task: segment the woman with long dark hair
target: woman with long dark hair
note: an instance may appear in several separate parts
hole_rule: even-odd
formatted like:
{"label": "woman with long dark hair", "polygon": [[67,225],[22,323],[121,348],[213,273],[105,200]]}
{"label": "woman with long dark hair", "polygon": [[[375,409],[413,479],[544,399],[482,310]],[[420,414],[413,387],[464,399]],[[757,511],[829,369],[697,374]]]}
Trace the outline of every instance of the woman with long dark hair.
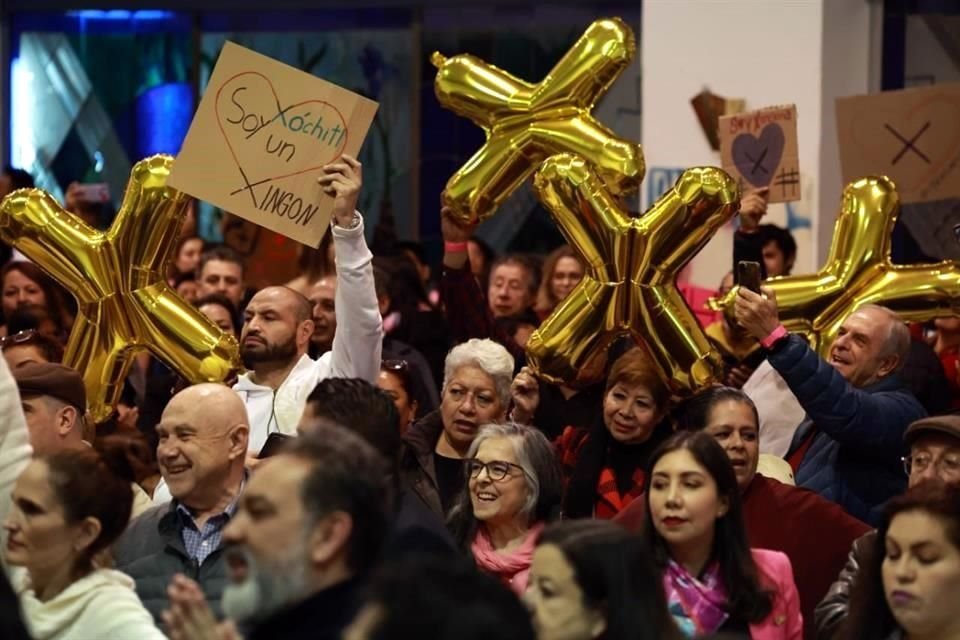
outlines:
{"label": "woman with long dark hair", "polygon": [[724,631],[748,634],[754,640],[800,640],[802,636],[802,617],[790,562],[783,553],[750,548],[746,537],[736,476],[725,451],[710,435],[702,432],[680,432],[669,438],[652,456],[649,463],[649,483],[646,512],[642,541],[662,573],[670,612],[680,628],[688,637]]}
{"label": "woman with long dark hair", "polygon": [[538,640],[673,640],[681,637],[667,610],[658,571],[637,537],[612,522],[599,520],[576,520],[554,524],[546,528],[534,553],[529,584],[525,598],[532,613]]}
{"label": "woman with long dark hair", "polygon": [[960,592],[960,489],[935,481],[926,481],[888,503],[885,518],[861,567],[851,595],[850,612],[838,636],[850,640],[960,640],[960,616],[956,615]]}
{"label": "woman with long dark hair", "polygon": [[[72,318],[67,308],[66,295],[58,284],[33,263],[23,261],[9,262],[0,272],[0,290],[4,323],[0,328],[0,337],[23,329],[34,328],[63,342],[67,339],[72,323]],[[34,325],[18,327],[12,332],[8,331],[8,324],[14,315],[31,317]]]}

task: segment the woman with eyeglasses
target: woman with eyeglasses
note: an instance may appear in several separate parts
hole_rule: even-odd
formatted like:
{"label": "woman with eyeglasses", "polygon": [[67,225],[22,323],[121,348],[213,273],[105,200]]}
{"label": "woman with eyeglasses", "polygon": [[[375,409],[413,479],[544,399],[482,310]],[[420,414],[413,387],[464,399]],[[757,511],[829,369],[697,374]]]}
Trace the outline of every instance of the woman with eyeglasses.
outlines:
{"label": "woman with eyeglasses", "polygon": [[433,511],[444,520],[463,489],[465,482],[464,468],[471,447],[482,425],[505,421],[509,405],[514,359],[503,346],[488,339],[471,339],[452,348],[445,359],[440,408],[415,422],[404,434],[400,465],[402,486],[415,494]]}
{"label": "woman with eyeglasses", "polygon": [[550,444],[544,435],[533,428],[515,424],[489,424],[483,426],[470,447],[466,464],[468,483],[451,512],[449,526],[456,541],[470,553],[480,570],[496,577],[520,597],[526,590],[533,553],[544,526],[558,514],[562,487],[559,467]]}

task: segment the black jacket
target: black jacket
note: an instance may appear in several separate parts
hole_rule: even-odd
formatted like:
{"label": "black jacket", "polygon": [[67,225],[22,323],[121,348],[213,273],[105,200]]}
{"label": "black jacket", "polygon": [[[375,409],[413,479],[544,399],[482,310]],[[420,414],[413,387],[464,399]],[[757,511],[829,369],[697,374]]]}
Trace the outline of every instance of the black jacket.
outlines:
{"label": "black jacket", "polygon": [[438,409],[412,424],[404,436],[400,462],[400,479],[402,488],[408,490],[421,499],[426,506],[445,522],[445,515],[442,505],[439,491],[433,454],[438,440],[443,429],[442,419]]}
{"label": "black jacket", "polygon": [[358,579],[351,579],[316,593],[304,600],[271,616],[256,626],[248,636],[249,640],[273,640],[281,638],[285,640],[340,640],[343,631],[349,626],[362,604],[361,594],[362,584]]}
{"label": "black jacket", "polygon": [[839,640],[838,632],[849,611],[850,595],[865,554],[875,544],[877,533],[874,529],[854,541],[846,564],[824,598],[817,606],[815,610],[815,620],[818,640]]}

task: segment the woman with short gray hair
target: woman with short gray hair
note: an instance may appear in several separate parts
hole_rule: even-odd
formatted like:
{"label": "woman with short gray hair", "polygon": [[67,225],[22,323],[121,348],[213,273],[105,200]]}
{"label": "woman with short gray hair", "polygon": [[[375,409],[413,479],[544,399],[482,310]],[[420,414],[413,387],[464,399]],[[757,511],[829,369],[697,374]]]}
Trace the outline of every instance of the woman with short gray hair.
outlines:
{"label": "woman with short gray hair", "polygon": [[437,515],[445,519],[464,486],[464,462],[482,424],[504,422],[510,403],[510,390],[514,367],[514,359],[502,345],[488,339],[472,339],[453,347],[446,357],[440,407],[413,424],[404,435],[404,446],[400,463],[402,485],[421,499]]}
{"label": "woman with short gray hair", "polygon": [[496,577],[520,596],[525,592],[533,552],[544,526],[558,515],[562,490],[561,472],[551,445],[544,435],[532,427],[510,423],[484,425],[470,447],[466,466],[467,484],[451,512],[449,526],[457,542],[471,553],[479,569]]}

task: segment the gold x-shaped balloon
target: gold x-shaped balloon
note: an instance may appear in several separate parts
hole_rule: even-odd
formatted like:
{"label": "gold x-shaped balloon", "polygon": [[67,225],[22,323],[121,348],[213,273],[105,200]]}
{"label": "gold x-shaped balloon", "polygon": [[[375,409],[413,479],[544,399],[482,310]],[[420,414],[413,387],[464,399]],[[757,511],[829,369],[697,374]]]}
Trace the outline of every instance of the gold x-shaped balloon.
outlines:
{"label": "gold x-shaped balloon", "polygon": [[636,51],[633,32],[619,18],[595,21],[541,82],[534,84],[519,79],[473,56],[464,54],[448,59],[438,53],[433,53],[432,60],[438,70],[434,89],[441,105],[471,120],[486,132],[487,142],[448,180],[443,197],[445,205],[465,224],[488,216],[550,155],[566,152],[578,154],[589,161],[612,193],[621,194],[636,189],[643,178],[645,167],[640,145],[621,139],[595,119],[591,112],[595,104],[629,63]]}
{"label": "gold x-shaped balloon", "polygon": [[[955,262],[945,261],[932,264],[896,265],[890,262],[891,237],[901,206],[894,182],[885,177],[867,177],[852,183],[845,188],[830,250],[825,265],[816,273],[767,279],[764,285],[775,293],[781,322],[791,331],[805,334],[813,347],[826,358],[845,318],[860,305],[869,303],[883,305],[897,312],[904,321],[924,321],[943,315],[960,313],[960,270]],[[731,316],[738,288],[734,287],[725,297],[712,301],[710,306]]]}
{"label": "gold x-shaped balloon", "polygon": [[547,380],[583,385],[602,379],[607,349],[617,337],[626,334],[647,347],[664,379],[678,392],[703,387],[722,376],[722,359],[711,346],[676,286],[676,275],[739,208],[739,191],[733,179],[715,167],[685,170],[675,185],[638,219],[624,211],[586,161],[576,156],[562,155],[549,158],[535,176],[534,187],[568,241],[587,263],[586,276],[531,337],[526,348],[531,365]]}
{"label": "gold x-shaped balloon", "polygon": [[146,348],[192,382],[221,381],[240,366],[236,339],[224,333],[178,295],[166,282],[164,272],[175,250],[177,235],[185,214],[187,198],[165,184],[174,159],[168,156],[153,156],[134,165],[122,204],[113,224],[106,232],[95,230],[64,209],[47,193],[36,189],[15,191],[0,204],[0,238],[16,247],[74,295],[78,302],[78,314],[66,348],[64,363],[82,372],[90,411],[97,423],[109,417],[136,352]]}

